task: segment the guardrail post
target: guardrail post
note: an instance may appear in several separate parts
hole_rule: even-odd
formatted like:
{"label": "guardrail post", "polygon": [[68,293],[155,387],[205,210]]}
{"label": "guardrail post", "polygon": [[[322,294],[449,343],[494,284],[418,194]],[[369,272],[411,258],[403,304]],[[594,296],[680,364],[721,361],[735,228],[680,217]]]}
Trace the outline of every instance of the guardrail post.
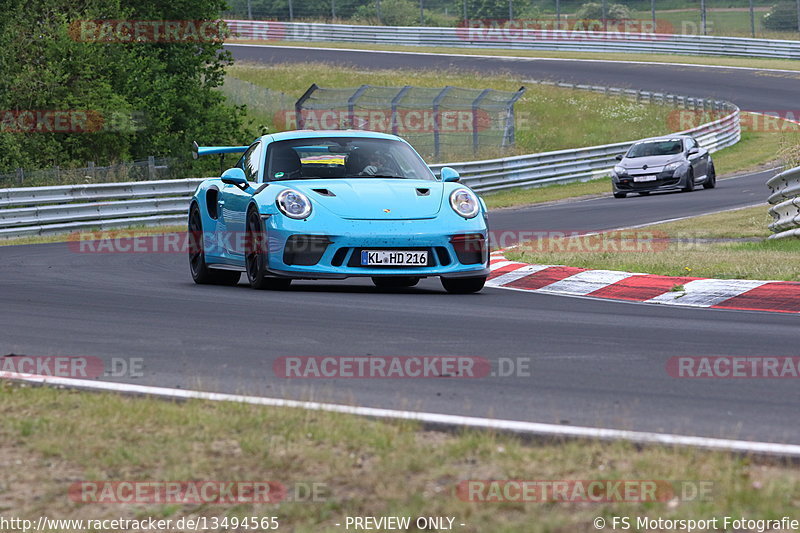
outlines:
{"label": "guardrail post", "polygon": [[24,170],[21,168],[17,168],[16,171],[16,183],[21,186],[23,184],[24,176]]}

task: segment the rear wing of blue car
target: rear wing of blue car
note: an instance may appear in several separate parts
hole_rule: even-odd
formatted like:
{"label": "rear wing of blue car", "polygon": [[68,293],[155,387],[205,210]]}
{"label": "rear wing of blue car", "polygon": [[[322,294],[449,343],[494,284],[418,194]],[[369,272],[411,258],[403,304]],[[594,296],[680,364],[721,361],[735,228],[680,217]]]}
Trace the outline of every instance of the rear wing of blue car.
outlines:
{"label": "rear wing of blue car", "polygon": [[197,142],[192,142],[192,155],[193,159],[197,159],[201,156],[206,155],[217,154],[242,153],[246,151],[250,146],[228,146],[202,147],[198,146]]}

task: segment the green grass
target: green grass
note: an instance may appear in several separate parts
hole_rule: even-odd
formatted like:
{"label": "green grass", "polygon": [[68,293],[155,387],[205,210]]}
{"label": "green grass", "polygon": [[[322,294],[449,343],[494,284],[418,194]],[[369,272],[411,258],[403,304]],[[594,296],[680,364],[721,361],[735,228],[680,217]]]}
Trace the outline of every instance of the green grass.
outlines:
{"label": "green grass", "polygon": [[[797,255],[800,251],[800,240],[764,240],[770,233],[767,226],[771,221],[765,206],[730,211],[641,228],[624,237],[616,233],[606,234],[610,242],[618,244],[617,249],[621,249],[623,242],[628,243],[627,249],[636,251],[616,251],[608,247],[604,250],[592,251],[586,246],[565,246],[555,241],[538,241],[507,252],[510,259],[537,264],[560,264],[583,268],[615,270],[673,276],[688,276],[706,278],[800,281],[800,271],[797,267]],[[637,248],[634,243],[643,245]]]}
{"label": "green grass", "polygon": [[[445,161],[472,160],[604,144],[656,135],[666,132],[671,107],[634,102],[625,97],[612,97],[584,91],[528,84],[526,93],[515,106],[516,124],[516,147],[512,150],[503,150],[499,147],[487,148],[476,154],[472,150],[470,134],[461,137],[462,147],[453,149],[443,155]],[[302,64],[278,64],[269,66],[238,64],[228,68],[228,75],[270,89],[280,91],[289,96],[285,100],[293,102],[303,94],[313,82],[323,88],[350,88],[365,84],[400,87],[407,85],[422,87],[441,87],[448,85],[459,87],[516,91],[525,81],[490,72],[476,72],[429,70],[374,70],[366,71],[317,63]],[[283,128],[268,112],[252,116],[272,131]]]}
{"label": "green grass", "polygon": [[[455,516],[458,530],[466,533],[538,531],[592,531],[595,517],[656,515],[666,518],[701,518],[726,515],[759,518],[791,515],[800,496],[800,472],[794,464],[699,450],[585,441],[542,442],[471,430],[448,433],[426,430],[410,422],[380,422],[351,416],[237,404],[191,401],[183,403],[45,388],[31,388],[0,383],[0,401],[5,409],[0,422],[0,448],[4,465],[25,465],[6,471],[7,484],[0,486],[0,513],[34,520],[43,515],[60,518],[143,518],[151,516],[176,520],[185,516],[278,516],[281,531],[308,532],[342,531],[337,525],[347,516]],[[453,491],[460,481],[471,480],[676,480],[713,483],[709,499],[635,503],[486,503],[461,501]],[[315,482],[322,488],[316,500],[261,504],[244,503],[235,505],[76,504],[66,496],[69,485],[81,481],[171,481],[175,480],[278,481],[290,489]]]}
{"label": "green grass", "polygon": [[361,43],[279,41],[249,41],[243,40],[233,42],[315,48],[316,47],[417,52],[454,55],[475,55],[544,58],[585,59],[664,63],[679,63],[699,65],[741,67],[800,71],[800,62],[786,59],[747,58],[720,56],[704,56],[669,54],[652,54],[555,51],[459,47],[436,47],[392,45],[381,45]]}

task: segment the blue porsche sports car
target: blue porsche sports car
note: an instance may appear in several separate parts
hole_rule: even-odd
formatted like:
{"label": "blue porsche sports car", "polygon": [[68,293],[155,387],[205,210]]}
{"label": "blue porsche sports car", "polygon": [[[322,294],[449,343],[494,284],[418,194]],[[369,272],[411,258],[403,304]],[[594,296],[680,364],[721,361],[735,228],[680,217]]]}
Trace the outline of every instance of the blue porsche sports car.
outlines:
{"label": "blue porsche sports car", "polygon": [[258,289],[287,289],[292,279],[342,279],[355,276],[369,276],[376,286],[388,288],[412,287],[423,277],[438,276],[448,293],[473,293],[481,290],[489,273],[486,206],[471,189],[458,183],[458,172],[445,166],[438,179],[408,142],[395,136],[368,131],[331,131],[292,131],[262,136],[249,146],[231,147],[195,147],[196,155],[243,153],[236,166],[225,171],[220,178],[209,178],[200,184],[191,201],[189,216],[191,274],[196,283],[237,284],[243,271],[252,287]]}

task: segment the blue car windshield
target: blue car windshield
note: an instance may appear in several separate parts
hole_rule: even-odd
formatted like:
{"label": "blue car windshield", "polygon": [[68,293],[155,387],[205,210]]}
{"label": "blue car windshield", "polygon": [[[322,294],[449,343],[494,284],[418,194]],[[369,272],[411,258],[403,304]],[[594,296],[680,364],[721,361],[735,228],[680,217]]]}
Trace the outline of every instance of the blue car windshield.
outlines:
{"label": "blue car windshield", "polygon": [[635,158],[653,156],[673,155],[682,153],[682,141],[679,139],[656,141],[651,141],[639,143],[632,146],[626,156],[628,158]]}
{"label": "blue car windshield", "polygon": [[272,142],[269,146],[265,164],[266,181],[324,178],[368,178],[373,177],[407,179],[436,180],[435,176],[417,153],[407,144],[398,140],[361,137],[316,137],[312,138],[295,139]]}

